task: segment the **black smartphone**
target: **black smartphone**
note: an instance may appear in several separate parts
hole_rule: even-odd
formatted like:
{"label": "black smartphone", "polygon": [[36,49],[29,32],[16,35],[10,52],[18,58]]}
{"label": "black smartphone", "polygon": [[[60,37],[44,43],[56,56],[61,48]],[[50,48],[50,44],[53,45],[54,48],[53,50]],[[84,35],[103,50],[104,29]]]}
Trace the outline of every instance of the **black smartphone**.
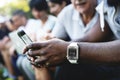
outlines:
{"label": "black smartphone", "polygon": [[[21,40],[27,45],[32,43],[33,42],[27,34],[22,30],[20,31],[17,32],[17,33]],[[42,66],[33,62],[31,63],[39,67],[40,67]],[[35,56],[37,57],[33,57],[34,59],[41,58],[39,56]],[[26,56],[29,57],[29,55]]]}
{"label": "black smartphone", "polygon": [[22,30],[21,30],[17,32],[18,35],[25,44],[27,45],[31,43],[32,43],[32,41],[28,35]]}

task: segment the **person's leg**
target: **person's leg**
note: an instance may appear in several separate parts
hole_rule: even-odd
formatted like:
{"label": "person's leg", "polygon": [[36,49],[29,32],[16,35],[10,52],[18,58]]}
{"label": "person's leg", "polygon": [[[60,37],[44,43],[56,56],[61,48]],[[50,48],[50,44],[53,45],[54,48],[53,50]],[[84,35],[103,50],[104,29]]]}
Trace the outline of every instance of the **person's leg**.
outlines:
{"label": "person's leg", "polygon": [[27,58],[28,57],[24,57],[23,61],[22,62],[22,68],[27,76],[29,80],[35,80],[35,74],[32,68],[32,66]]}
{"label": "person's leg", "polygon": [[16,63],[19,70],[22,74],[25,80],[28,80],[27,75],[26,76],[25,72],[22,67],[22,63],[25,56],[23,55],[19,55],[18,60],[17,58],[17,63]]}
{"label": "person's leg", "polygon": [[13,76],[14,78],[14,72],[13,67],[11,63],[11,58],[9,54],[8,50],[3,50],[2,49],[1,54],[4,60],[5,64],[5,65],[7,68],[12,78]]}
{"label": "person's leg", "polygon": [[11,60],[12,59],[11,61],[15,72],[15,74],[18,80],[23,80],[24,79],[22,74],[18,67],[17,66],[17,60],[19,57],[19,55],[15,54],[17,55],[12,56]]}
{"label": "person's leg", "polygon": [[4,65],[5,65],[3,58],[1,54],[1,51],[0,54],[0,63]]}
{"label": "person's leg", "polygon": [[16,63],[19,70],[22,72],[21,69],[22,71],[22,62],[24,58],[24,56],[23,55],[19,55],[19,56]]}

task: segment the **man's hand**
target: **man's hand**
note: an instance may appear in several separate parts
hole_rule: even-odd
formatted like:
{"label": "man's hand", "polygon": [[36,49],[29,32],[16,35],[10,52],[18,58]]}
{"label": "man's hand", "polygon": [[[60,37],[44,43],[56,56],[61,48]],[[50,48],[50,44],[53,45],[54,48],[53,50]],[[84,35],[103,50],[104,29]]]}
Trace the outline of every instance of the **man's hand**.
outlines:
{"label": "man's hand", "polygon": [[26,47],[24,50],[24,53],[26,53],[31,57],[36,57],[37,56],[38,57],[39,55],[39,58],[35,59],[35,63],[42,65],[44,65],[44,64],[48,66],[51,66],[59,64],[63,62],[64,62],[64,61],[66,58],[67,51],[67,47],[69,44],[69,43],[62,40],[57,39],[53,39],[51,40],[46,41],[39,43],[34,43],[27,46]]}

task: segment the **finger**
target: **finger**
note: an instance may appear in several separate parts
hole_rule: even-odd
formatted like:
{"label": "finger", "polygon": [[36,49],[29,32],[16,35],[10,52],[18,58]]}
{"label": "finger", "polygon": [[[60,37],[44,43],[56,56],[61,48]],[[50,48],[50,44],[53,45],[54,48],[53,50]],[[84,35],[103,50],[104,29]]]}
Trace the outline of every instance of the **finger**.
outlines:
{"label": "finger", "polygon": [[30,49],[34,50],[35,49],[40,49],[46,46],[47,46],[47,42],[42,42],[40,43],[32,43],[26,46],[24,49],[23,53],[27,53],[25,52],[28,51]]}
{"label": "finger", "polygon": [[26,54],[29,49],[28,50],[27,46],[25,46],[23,52],[21,53]]}
{"label": "finger", "polygon": [[39,64],[43,64],[41,65],[45,64],[45,62],[49,59],[43,56],[40,56],[42,57],[37,59],[36,58],[35,63]]}
{"label": "finger", "polygon": [[46,54],[46,50],[44,49],[40,49],[42,50],[30,50],[28,51],[28,55],[32,57],[45,55]]}
{"label": "finger", "polygon": [[30,57],[28,55],[26,56],[29,61],[32,61]]}
{"label": "finger", "polygon": [[28,52],[30,51],[26,52],[26,56],[29,61],[33,61],[34,63],[34,60],[38,58],[39,56],[32,57],[28,55],[30,54]]}
{"label": "finger", "polygon": [[30,62],[31,64],[32,65],[38,68],[41,68],[43,66],[34,62]]}
{"label": "finger", "polygon": [[32,64],[32,69],[35,70],[35,68]]}
{"label": "finger", "polygon": [[27,59],[32,62],[34,62],[34,58],[33,58],[28,55],[27,54]]}

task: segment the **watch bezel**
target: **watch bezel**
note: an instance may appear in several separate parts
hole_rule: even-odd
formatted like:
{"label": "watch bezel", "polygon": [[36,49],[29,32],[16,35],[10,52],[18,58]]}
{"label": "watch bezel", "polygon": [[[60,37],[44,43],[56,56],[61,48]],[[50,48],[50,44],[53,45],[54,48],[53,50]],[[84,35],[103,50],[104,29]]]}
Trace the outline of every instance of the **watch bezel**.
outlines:
{"label": "watch bezel", "polygon": [[[79,45],[78,47],[77,43],[71,43],[67,48],[67,56],[66,56],[69,61],[71,60],[75,60],[78,61],[79,57]],[[70,49],[75,49],[76,51],[76,56],[74,57],[72,56],[71,58],[70,53]],[[72,45],[71,46],[71,44],[72,44]]]}

